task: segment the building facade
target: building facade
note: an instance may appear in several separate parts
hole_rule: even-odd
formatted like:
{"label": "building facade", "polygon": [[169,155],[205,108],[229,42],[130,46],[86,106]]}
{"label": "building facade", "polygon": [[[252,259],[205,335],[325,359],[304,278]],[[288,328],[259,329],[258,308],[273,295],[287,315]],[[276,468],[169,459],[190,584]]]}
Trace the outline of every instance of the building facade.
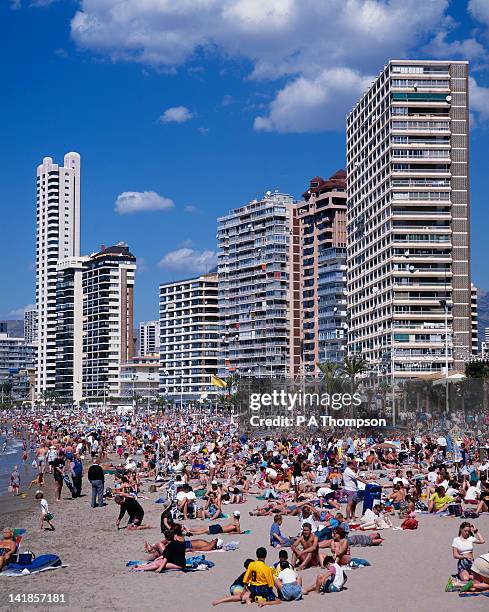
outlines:
{"label": "building facade", "polygon": [[159,321],[147,321],[145,322],[140,322],[138,334],[138,352],[139,356],[154,355],[159,353],[160,330]]}
{"label": "building facade", "polygon": [[478,291],[477,287],[473,284],[471,284],[471,347],[471,351],[472,355],[477,355],[479,352],[478,323]]}
{"label": "building facade", "polygon": [[36,307],[28,308],[24,313],[24,338],[27,343],[33,343],[37,342],[38,322],[38,312]]}
{"label": "building facade", "polygon": [[211,376],[217,373],[217,365],[219,349],[218,288],[217,274],[211,273],[194,278],[160,285],[159,289],[160,335],[160,392],[167,397],[183,403],[212,397],[216,390],[211,384]]}
{"label": "building facade", "polygon": [[252,201],[246,205],[232,210],[229,214],[218,219],[218,250],[219,308],[221,324],[221,346],[219,364],[219,374],[224,377],[236,372],[243,376],[265,377],[294,376],[301,371],[301,344],[300,303],[301,299],[300,248],[299,226],[296,206],[290,195],[268,191],[262,199]]}
{"label": "building facade", "polygon": [[136,266],[136,259],[125,243],[119,243],[114,246],[103,248],[100,252],[90,256],[84,265],[82,284],[83,292],[83,361],[82,372],[83,398],[88,401],[96,401],[119,396],[120,386],[119,376],[121,364],[126,363],[133,358],[134,346],[133,337],[134,333],[133,324],[134,279]]}
{"label": "building facade", "polygon": [[45,157],[37,169],[37,237],[36,260],[36,304],[38,315],[38,349],[36,391],[38,398],[44,390],[54,390],[56,377],[56,301],[57,267],[59,261],[66,258],[79,256],[80,246],[80,155],[72,152],[65,155],[63,167],[54,163],[51,157]]}
{"label": "building facade", "polygon": [[149,400],[156,399],[159,394],[160,383],[159,370],[159,355],[147,355],[135,357],[130,362],[121,364],[120,377],[120,386],[119,397],[123,400],[129,400],[133,402],[140,400]]}
{"label": "building facade", "polygon": [[361,354],[369,360],[373,371],[394,373],[396,377],[407,377],[443,371],[447,361],[449,370],[464,371],[464,356],[472,351],[469,225],[468,64],[456,61],[391,60],[347,118],[347,187],[348,201],[347,224],[348,254],[349,352]]}
{"label": "building facade", "polygon": [[317,176],[311,180],[309,188],[303,195],[304,202],[298,203],[297,210],[300,233],[302,288],[302,358],[305,372],[314,373],[319,362],[330,361],[341,363],[346,355],[347,326],[346,321],[347,298],[346,293],[346,171],[340,170],[327,180]]}
{"label": "building facade", "polygon": [[28,383],[27,370],[31,369],[35,366],[36,358],[36,345],[31,343],[26,343],[24,338],[11,337],[6,333],[0,333],[0,385],[2,388],[3,397],[5,400],[7,388],[9,396],[13,399],[28,399],[29,387]]}
{"label": "building facade", "polygon": [[56,301],[57,307],[56,352],[56,381],[55,390],[60,402],[79,404],[83,397],[83,276],[84,268],[89,259],[88,257],[75,257],[62,260],[58,265]]}

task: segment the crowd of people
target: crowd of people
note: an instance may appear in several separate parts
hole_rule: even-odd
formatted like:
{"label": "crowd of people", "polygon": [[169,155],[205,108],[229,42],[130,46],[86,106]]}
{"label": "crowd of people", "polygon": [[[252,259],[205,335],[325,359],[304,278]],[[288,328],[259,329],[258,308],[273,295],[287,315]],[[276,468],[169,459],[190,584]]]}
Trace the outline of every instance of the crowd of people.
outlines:
{"label": "crowd of people", "polygon": [[[21,411],[13,421],[11,414],[2,414],[3,433],[23,440],[22,462],[31,462],[38,475],[30,482],[40,506],[39,530],[55,530],[46,494],[50,486],[54,505],[63,501],[62,490],[79,499],[88,480],[90,488],[86,503],[95,510],[108,505],[118,506],[113,518],[117,529],[140,531],[156,527],[145,523],[143,491],[155,493],[162,502],[160,528],[161,536],[155,543],[144,542],[145,561],[135,564],[132,570],[158,573],[185,568],[189,554],[231,548],[237,543],[225,539],[249,532],[243,528],[243,503],[257,500],[245,516],[262,517],[270,523],[268,547],[258,546],[255,559],[245,559],[243,572],[230,585],[229,592],[212,603],[239,602],[272,605],[316,594],[342,592],[349,572],[370,565],[369,559],[354,555],[353,548],[384,545],[383,529],[416,529],[423,514],[451,515],[461,520],[459,531],[452,542],[455,571],[445,590],[477,592],[489,591],[489,559],[485,542],[474,521],[489,510],[489,435],[476,435],[463,430],[426,433],[426,425],[411,433],[391,432],[390,437],[349,432],[318,432],[302,437],[280,432],[252,437],[241,433],[233,417],[200,412],[184,413],[176,409],[160,413],[130,414],[124,417],[114,412],[77,413],[58,411],[48,414]],[[11,491],[17,495],[22,487],[17,466],[10,476]],[[0,568],[9,562],[11,546],[0,543]],[[296,516],[297,526],[293,533],[284,533],[283,518]],[[302,571],[317,567],[315,580],[306,585]],[[267,560],[270,550],[279,556],[271,563]]]}

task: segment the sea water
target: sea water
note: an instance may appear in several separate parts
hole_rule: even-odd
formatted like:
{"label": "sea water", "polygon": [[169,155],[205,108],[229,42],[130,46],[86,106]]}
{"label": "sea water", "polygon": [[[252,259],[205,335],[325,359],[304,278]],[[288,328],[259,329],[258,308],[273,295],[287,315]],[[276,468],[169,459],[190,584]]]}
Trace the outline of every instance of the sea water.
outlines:
{"label": "sea water", "polygon": [[[23,464],[22,457],[23,451],[21,439],[11,437],[3,432],[0,435],[0,494],[6,493],[10,484],[10,475],[16,464],[20,475],[21,487],[21,491],[26,489],[32,478],[32,469],[31,465],[36,455],[27,447],[28,455],[27,461]],[[5,440],[7,444],[4,451],[4,446]]]}

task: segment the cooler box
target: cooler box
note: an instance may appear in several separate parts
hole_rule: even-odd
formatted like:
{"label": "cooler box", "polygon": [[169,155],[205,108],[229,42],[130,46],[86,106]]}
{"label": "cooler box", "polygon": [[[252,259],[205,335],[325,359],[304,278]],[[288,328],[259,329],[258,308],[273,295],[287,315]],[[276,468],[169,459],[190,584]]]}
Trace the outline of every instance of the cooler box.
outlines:
{"label": "cooler box", "polygon": [[366,484],[363,501],[363,515],[367,509],[372,509],[374,503],[381,500],[382,488],[381,486],[373,483]]}

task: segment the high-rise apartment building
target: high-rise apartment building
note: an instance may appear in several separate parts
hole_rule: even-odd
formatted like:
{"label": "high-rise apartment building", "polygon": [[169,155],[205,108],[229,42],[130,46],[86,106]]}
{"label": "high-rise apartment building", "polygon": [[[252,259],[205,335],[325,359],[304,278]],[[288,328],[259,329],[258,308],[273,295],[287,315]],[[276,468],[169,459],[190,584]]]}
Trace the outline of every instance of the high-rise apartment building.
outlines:
{"label": "high-rise apartment building", "polygon": [[159,321],[146,321],[144,322],[140,322],[138,336],[138,348],[139,356],[143,356],[159,354],[160,328]]}
{"label": "high-rise apartment building", "polygon": [[300,251],[297,209],[291,196],[277,192],[273,193],[269,191],[259,200],[254,200],[218,219],[218,250],[219,310],[221,321],[222,346],[219,355],[219,371],[222,377],[237,372],[242,376],[291,376],[299,373],[301,364],[300,283]]}
{"label": "high-rise apartment building", "polygon": [[478,327],[478,299],[477,295],[478,291],[477,287],[473,284],[471,284],[471,353],[474,355],[478,354],[479,350]]}
{"label": "high-rise apartment building", "polygon": [[45,157],[37,169],[37,237],[36,260],[36,303],[38,315],[38,349],[36,391],[39,397],[43,390],[54,389],[56,374],[56,300],[57,266],[60,260],[70,257],[78,257],[80,249],[80,155],[72,152],[65,155],[63,167],[54,163],[51,157]]}
{"label": "high-rise apartment building", "polygon": [[471,306],[469,228],[469,148],[468,64],[462,61],[391,60],[347,117],[348,248],[349,352],[361,354],[371,361],[372,370],[394,372],[397,378],[443,371],[447,360],[450,370],[463,371],[464,356],[471,352]]}
{"label": "high-rise apartment building", "polygon": [[83,397],[83,387],[82,383],[83,373],[83,279],[84,267],[88,261],[89,257],[74,257],[65,259],[59,262],[58,267],[56,302],[57,308],[56,349],[56,382],[55,389],[60,401],[64,403],[79,403]]}
{"label": "high-rise apartment building", "polygon": [[216,374],[219,349],[218,282],[216,273],[208,273],[195,278],[169,283],[161,284],[159,288],[160,336],[160,392],[166,396],[184,402],[212,397],[217,388],[211,386],[211,375]]}
{"label": "high-rise apartment building", "polygon": [[36,307],[32,307],[25,310],[24,315],[24,338],[27,343],[33,343],[37,341],[38,317],[38,312]]}
{"label": "high-rise apartment building", "polygon": [[302,355],[305,372],[315,372],[318,362],[330,361],[341,363],[346,355],[347,326],[346,317],[347,298],[346,293],[346,171],[340,170],[327,180],[317,176],[311,180],[309,188],[303,195],[304,201],[297,204],[297,214],[299,222],[302,268]]}
{"label": "high-rise apartment building", "polygon": [[0,386],[4,383],[10,383],[11,387],[11,397],[16,399],[24,397],[28,395],[28,382],[25,378],[24,372],[28,369],[34,367],[36,358],[36,345],[31,343],[26,343],[24,338],[14,337],[10,336],[6,333],[0,333]]}
{"label": "high-rise apartment building", "polygon": [[133,323],[134,278],[136,266],[136,259],[125,243],[118,243],[117,245],[104,248],[98,253],[91,255],[84,265],[82,284],[83,292],[83,364],[82,368],[83,396],[88,401],[93,401],[108,397],[118,397],[120,386],[119,376],[121,364],[125,364],[133,358],[134,346],[133,338],[134,332]]}

